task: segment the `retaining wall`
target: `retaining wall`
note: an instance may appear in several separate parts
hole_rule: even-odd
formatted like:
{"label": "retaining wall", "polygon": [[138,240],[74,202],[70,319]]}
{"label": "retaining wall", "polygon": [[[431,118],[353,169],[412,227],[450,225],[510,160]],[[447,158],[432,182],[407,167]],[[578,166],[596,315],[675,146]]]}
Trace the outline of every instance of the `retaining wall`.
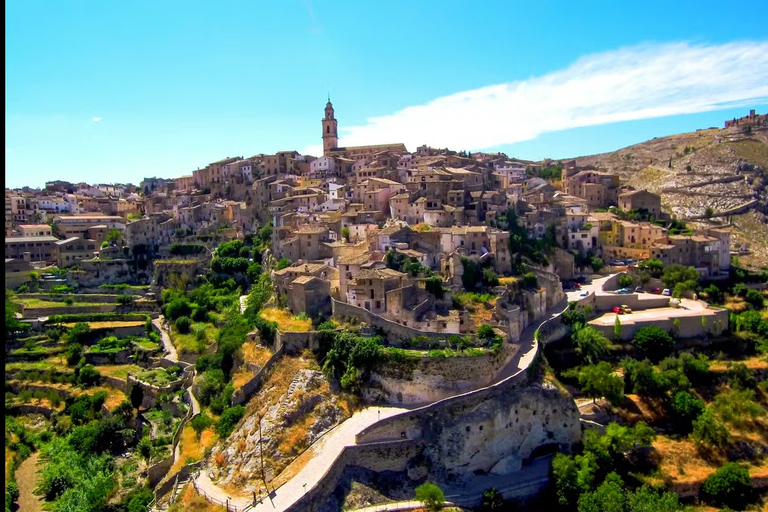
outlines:
{"label": "retaining wall", "polygon": [[257,391],[263,379],[268,371],[283,355],[285,346],[281,346],[276,353],[272,355],[262,368],[255,374],[253,378],[246,383],[234,393],[231,401],[233,406],[242,404],[248,401],[253,394]]}
{"label": "retaining wall", "polygon": [[432,402],[482,387],[488,386],[508,359],[520,348],[503,342],[500,352],[474,356],[436,357],[415,357],[402,361],[387,360],[384,364],[380,363],[370,374],[370,387],[365,394],[365,398],[374,401],[380,400],[388,403],[415,404]]}
{"label": "retaining wall", "polygon": [[400,340],[408,340],[420,336],[424,336],[435,339],[444,339],[448,336],[459,333],[428,331],[424,331],[400,324],[364,309],[337,300],[332,298],[333,316],[339,318],[348,317],[357,319],[382,330],[387,338],[391,341]]}

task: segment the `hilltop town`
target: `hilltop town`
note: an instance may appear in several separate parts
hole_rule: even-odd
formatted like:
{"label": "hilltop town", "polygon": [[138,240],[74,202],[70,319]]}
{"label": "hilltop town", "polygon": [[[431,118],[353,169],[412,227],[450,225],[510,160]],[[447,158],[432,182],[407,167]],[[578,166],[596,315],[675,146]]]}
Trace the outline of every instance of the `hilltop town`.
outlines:
{"label": "hilltop town", "polygon": [[[766,142],[768,115],[753,112],[695,136],[675,153],[643,153],[653,141],[617,153],[557,161],[530,162],[499,153],[470,152],[394,143],[340,148],[336,113],[329,99],[321,119],[323,155],[315,157],[292,151],[225,158],[176,178],[150,177],[136,185],[48,182],[43,190],[27,188],[5,191],[6,378],[6,468],[33,474],[39,448],[49,464],[38,472],[42,498],[13,481],[24,500],[71,501],[82,474],[53,475],[60,454],[73,449],[84,462],[95,452],[121,461],[99,468],[111,483],[102,500],[130,511],[130,502],[154,510],[215,510],[351,510],[379,504],[409,502],[435,483],[455,507],[488,507],[493,499],[548,505],[545,489],[567,510],[578,503],[562,468],[590,454],[590,440],[622,438],[622,448],[595,462],[595,475],[615,471],[627,479],[627,466],[653,448],[658,455],[641,483],[664,486],[679,499],[712,500],[705,482],[728,462],[739,462],[756,489],[768,482],[765,409],[768,338],[764,226],[745,233],[741,215],[760,225],[768,211],[764,149],[717,164],[695,160],[732,143],[745,152]],[[745,404],[738,416],[721,411],[729,397]],[[716,455],[681,461],[679,453],[694,448]],[[730,436],[706,431],[698,422],[730,430]],[[577,491],[595,496],[603,486]]]}

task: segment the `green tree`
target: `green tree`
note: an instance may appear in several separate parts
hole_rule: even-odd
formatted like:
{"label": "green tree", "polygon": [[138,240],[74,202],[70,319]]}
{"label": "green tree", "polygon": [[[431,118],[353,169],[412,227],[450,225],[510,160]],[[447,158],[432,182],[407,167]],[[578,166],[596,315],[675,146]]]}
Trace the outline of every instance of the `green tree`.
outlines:
{"label": "green tree", "polygon": [[137,450],[140,456],[148,463],[151,456],[152,448],[152,443],[149,437],[147,436],[141,438],[141,439],[137,445]]}
{"label": "green tree", "polygon": [[653,362],[658,362],[669,355],[674,351],[675,345],[674,339],[664,330],[654,326],[647,326],[639,329],[633,338],[632,343],[639,351],[643,356],[648,358]]}
{"label": "green tree", "polygon": [[614,338],[615,340],[619,340],[621,339],[622,327],[620,319],[620,316],[617,314],[615,318],[614,327]]}
{"label": "green tree", "polygon": [[203,412],[194,417],[190,422],[192,427],[196,434],[196,436],[199,440],[203,431],[204,431],[212,425],[213,425],[213,421],[207,414]]}
{"label": "green tree", "polygon": [[667,288],[674,289],[679,294],[685,291],[694,290],[698,284],[699,278],[699,274],[694,267],[674,264],[664,268],[661,278],[662,281]]}
{"label": "green tree", "polygon": [[757,385],[757,381],[753,372],[744,363],[740,362],[735,363],[731,362],[728,364],[729,376],[729,385],[735,389],[739,390],[754,389]]}
{"label": "green tree", "polygon": [[630,287],[633,283],[634,281],[631,275],[627,274],[621,274],[619,277],[619,286],[622,288]]}
{"label": "green tree", "polygon": [[118,228],[112,228],[107,231],[105,239],[111,244],[115,244],[122,239],[122,233]]}
{"label": "green tree", "polygon": [[477,333],[479,337],[485,339],[489,339],[495,337],[495,332],[492,326],[486,324],[482,324],[477,328]]}
{"label": "green tree", "polygon": [[425,482],[416,488],[415,494],[416,500],[424,504],[425,507],[428,511],[433,512],[441,510],[444,506],[445,498],[443,491],[437,485],[427,482]]}
{"label": "green tree", "polygon": [[714,284],[711,284],[702,291],[708,299],[710,303],[722,304],[724,300],[724,295],[720,289]]}
{"label": "green tree", "polygon": [[442,278],[437,276],[428,277],[425,281],[425,290],[430,293],[431,293],[438,299],[442,299],[444,295],[443,283]]}
{"label": "green tree", "polygon": [[661,261],[657,260],[645,260],[637,264],[637,268],[641,270],[647,270],[654,277],[660,277],[664,269],[664,265]]}
{"label": "green tree", "polygon": [[596,364],[603,360],[607,359],[611,346],[611,342],[597,330],[589,326],[585,326],[576,330],[572,336],[572,338],[576,347],[576,351],[582,361],[588,364]]}
{"label": "green tree", "polygon": [[341,229],[341,233],[342,239],[346,240],[348,242],[350,239],[350,230],[348,227],[344,227]]}
{"label": "green tree", "polygon": [[140,408],[144,398],[144,390],[142,386],[135,383],[131,388],[129,395],[131,405],[138,410]]}
{"label": "green tree", "polygon": [[5,300],[5,317],[6,341],[18,333],[25,332],[31,329],[30,325],[20,321],[15,317],[18,310],[16,306],[7,299]]}
{"label": "green tree", "polygon": [[738,510],[742,510],[756,499],[753,485],[747,469],[733,462],[729,462],[707,478],[702,486],[701,493],[705,501],[719,507],[728,507]]}
{"label": "green tree", "polygon": [[558,452],[552,462],[552,475],[556,490],[559,504],[568,508],[575,507],[581,494],[590,490],[593,484],[595,472],[597,468],[594,457],[589,452],[575,457]]}
{"label": "green tree", "polygon": [[179,333],[184,334],[189,333],[190,329],[192,323],[190,318],[186,316],[181,316],[175,320],[174,324]]}
{"label": "green tree", "polygon": [[595,491],[582,494],[578,501],[578,512],[623,512],[626,510],[627,494],[624,488],[624,482],[618,474],[613,472],[606,476],[605,480]]}
{"label": "green tree", "polygon": [[621,377],[614,374],[613,369],[609,363],[605,362],[601,362],[597,364],[582,367],[578,374],[578,379],[580,387],[585,394],[592,397],[594,402],[598,396],[603,396],[613,403],[620,401],[623,396],[624,383]]}
{"label": "green tree", "polygon": [[764,308],[764,300],[762,294],[757,290],[753,289],[749,289],[746,293],[745,297],[745,301],[753,308],[757,310]]}
{"label": "green tree", "polygon": [[247,309],[246,314],[255,316],[271,298],[274,292],[271,280],[267,273],[263,273],[259,277],[256,283],[253,284],[246,301],[246,305]]}
{"label": "green tree", "polygon": [[673,512],[683,510],[683,506],[680,504],[678,495],[673,492],[659,492],[646,485],[644,485],[628,496],[628,512]]}
{"label": "green tree", "polygon": [[225,439],[229,436],[245,413],[245,408],[241,405],[230,407],[224,410],[218,422],[216,429],[221,439]]}
{"label": "green tree", "polygon": [[693,428],[693,423],[704,411],[706,407],[704,402],[687,391],[679,391],[673,396],[671,404],[675,415],[674,419],[681,431],[688,434]]}
{"label": "green tree", "polygon": [[603,268],[604,264],[603,260],[600,257],[596,256],[592,256],[589,261],[590,266],[594,272],[598,272]]}

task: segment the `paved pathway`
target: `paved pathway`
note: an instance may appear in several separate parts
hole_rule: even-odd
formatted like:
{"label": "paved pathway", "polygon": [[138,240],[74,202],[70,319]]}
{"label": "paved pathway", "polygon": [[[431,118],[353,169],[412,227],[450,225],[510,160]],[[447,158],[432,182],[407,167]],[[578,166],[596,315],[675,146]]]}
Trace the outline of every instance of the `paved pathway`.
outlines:
{"label": "paved pathway", "polygon": [[243,295],[239,297],[240,311],[242,315],[245,311],[247,307],[246,303],[248,296],[249,295]]}
{"label": "paved pathway", "polygon": [[167,332],[162,326],[164,318],[161,314],[158,318],[153,320],[152,322],[156,327],[159,331],[164,349],[167,353],[166,358],[172,361],[177,362],[179,361],[177,351],[173,345]]}
{"label": "paved pathway", "polygon": [[[249,510],[262,511],[284,511],[318,483],[342,452],[344,448],[355,444],[355,437],[357,433],[383,419],[408,410],[404,408],[394,407],[368,407],[356,413],[350,418],[336,427],[310,448],[317,454],[290,480],[272,494],[271,499],[267,499]],[[196,485],[210,497],[222,502],[226,502],[230,494],[216,486],[210,479],[205,471],[201,471],[195,481]],[[228,502],[241,510],[251,504],[253,500],[249,497],[243,498],[236,497]]]}

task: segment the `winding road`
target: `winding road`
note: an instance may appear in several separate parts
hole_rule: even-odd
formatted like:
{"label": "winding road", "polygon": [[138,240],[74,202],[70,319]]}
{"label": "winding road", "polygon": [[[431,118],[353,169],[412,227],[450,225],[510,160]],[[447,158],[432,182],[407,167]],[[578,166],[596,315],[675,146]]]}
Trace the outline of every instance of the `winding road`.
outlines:
{"label": "winding road", "polygon": [[[252,496],[245,497],[232,495],[214,484],[206,472],[201,471],[195,479],[195,486],[209,497],[223,503],[227,502],[241,511],[248,507],[249,510],[279,512],[285,511],[319,483],[338,458],[346,446],[356,445],[355,436],[359,433],[384,419],[414,408],[383,407],[368,407],[356,413],[331,431],[309,448],[315,456],[289,481],[272,493],[269,499],[265,499],[260,503],[254,504]],[[528,368],[535,359],[537,348],[534,338],[536,330],[542,323],[555,317],[566,308],[568,302],[564,300],[546,312],[544,317],[523,331],[518,342],[519,349],[515,354],[499,372],[491,385],[496,384]],[[519,479],[515,479],[515,486],[519,485]],[[535,478],[542,478],[538,471]],[[290,470],[290,466],[283,471]]]}

